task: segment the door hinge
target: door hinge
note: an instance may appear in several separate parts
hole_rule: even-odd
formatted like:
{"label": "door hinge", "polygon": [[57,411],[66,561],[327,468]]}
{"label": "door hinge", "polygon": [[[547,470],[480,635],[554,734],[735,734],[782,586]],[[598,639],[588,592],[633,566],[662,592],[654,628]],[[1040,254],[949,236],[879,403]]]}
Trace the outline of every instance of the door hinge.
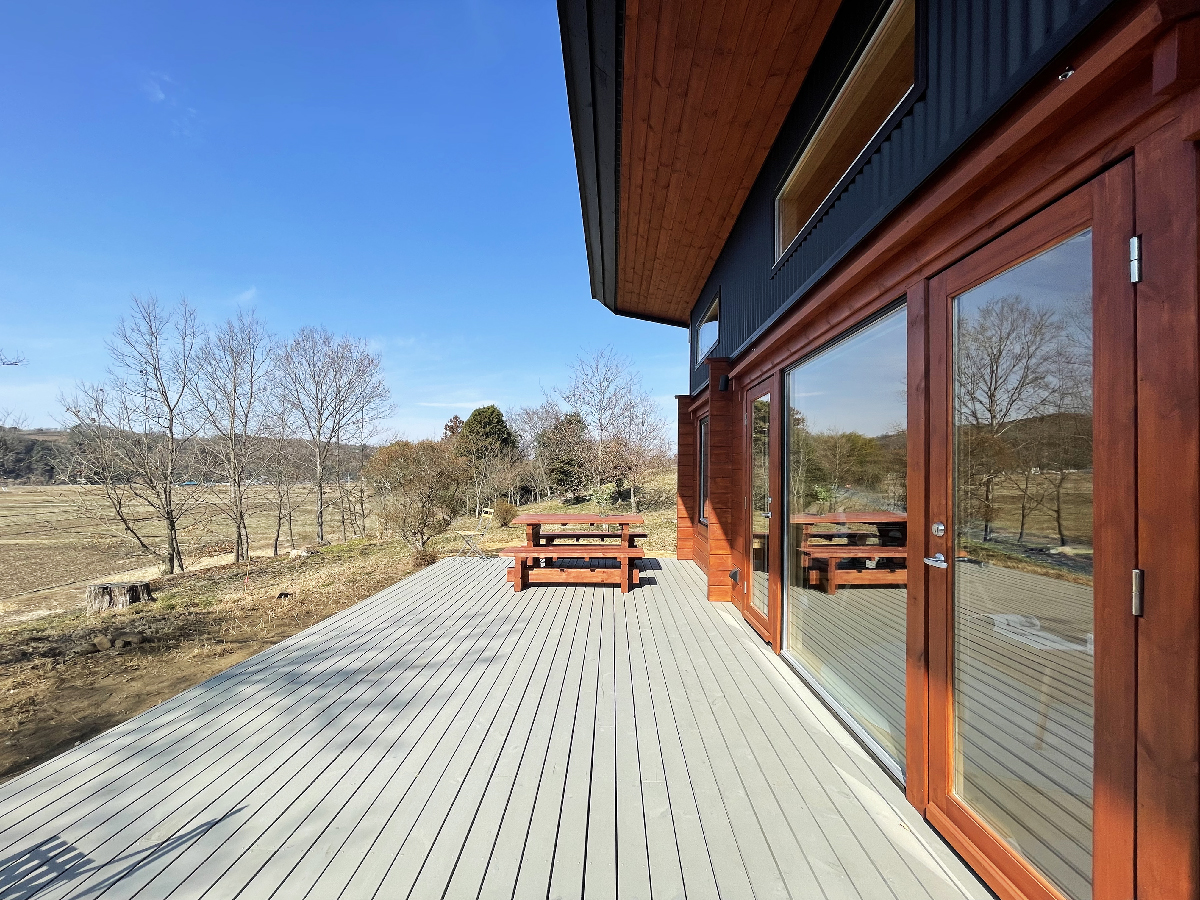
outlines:
{"label": "door hinge", "polygon": [[1137,617],[1143,616],[1143,594],[1144,574],[1143,570],[1137,569],[1132,569],[1132,614]]}
{"label": "door hinge", "polygon": [[1130,282],[1136,284],[1142,282],[1142,239],[1141,235],[1136,235],[1131,237],[1129,242],[1130,254]]}

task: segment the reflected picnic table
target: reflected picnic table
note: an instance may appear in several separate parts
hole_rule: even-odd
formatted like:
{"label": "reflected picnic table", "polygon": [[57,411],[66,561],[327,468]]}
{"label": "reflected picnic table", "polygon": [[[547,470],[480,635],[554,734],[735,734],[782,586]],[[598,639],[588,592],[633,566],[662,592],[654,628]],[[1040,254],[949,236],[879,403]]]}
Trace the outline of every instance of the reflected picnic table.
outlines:
{"label": "reflected picnic table", "polygon": [[[907,585],[907,514],[885,511],[848,511],[828,514],[798,514],[791,517],[791,525],[800,527],[800,540],[793,543],[799,553],[801,566],[807,568],[809,586],[817,586],[824,571],[826,593],[834,594],[840,584],[866,584]],[[857,559],[872,561],[870,568],[838,569],[839,562]],[[867,544],[870,538],[878,538],[878,544]],[[868,531],[864,528],[874,528],[875,532]]]}

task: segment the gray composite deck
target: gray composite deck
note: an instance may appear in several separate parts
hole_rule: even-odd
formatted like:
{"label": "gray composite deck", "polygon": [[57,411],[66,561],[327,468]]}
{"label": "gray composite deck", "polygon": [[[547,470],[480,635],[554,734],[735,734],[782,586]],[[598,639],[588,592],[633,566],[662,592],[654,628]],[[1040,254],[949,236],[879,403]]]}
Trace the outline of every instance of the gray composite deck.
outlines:
{"label": "gray composite deck", "polygon": [[982,898],[989,895],[903,799],[902,794],[805,688],[726,606],[705,601],[702,575],[690,562],[648,561],[642,587],[625,596],[610,587],[534,587],[517,594],[504,579],[504,561],[447,559],[0,787],[0,897],[148,898],[514,897],[519,898]]}

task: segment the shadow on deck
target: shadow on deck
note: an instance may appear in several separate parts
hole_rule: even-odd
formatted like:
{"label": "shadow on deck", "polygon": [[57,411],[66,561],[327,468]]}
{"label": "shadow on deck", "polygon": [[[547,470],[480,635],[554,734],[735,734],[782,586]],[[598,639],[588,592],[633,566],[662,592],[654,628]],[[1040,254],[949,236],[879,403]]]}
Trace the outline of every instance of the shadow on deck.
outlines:
{"label": "shadow on deck", "polygon": [[6,897],[274,897],[665,897],[983,898],[989,895],[911,808],[891,781],[726,605],[706,602],[702,575],[691,563],[648,559],[642,587],[624,596],[611,587],[533,587],[517,595],[504,579],[504,561],[447,559],[0,787],[0,895]]}

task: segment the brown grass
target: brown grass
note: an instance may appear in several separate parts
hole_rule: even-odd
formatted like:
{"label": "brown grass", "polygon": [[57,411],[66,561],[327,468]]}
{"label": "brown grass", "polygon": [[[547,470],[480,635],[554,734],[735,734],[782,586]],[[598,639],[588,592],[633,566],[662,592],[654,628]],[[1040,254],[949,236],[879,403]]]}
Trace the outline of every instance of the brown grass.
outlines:
{"label": "brown grass", "polygon": [[[0,494],[0,616],[5,620],[31,618],[40,614],[70,611],[82,606],[85,584],[114,576],[128,575],[130,581],[159,575],[159,561],[141,551],[114,521],[101,488],[92,486],[14,486]],[[219,487],[196,488],[197,504],[183,522],[182,537],[187,568],[231,559],[232,531],[217,504]],[[275,523],[269,488],[251,488],[250,529],[253,554],[265,555],[271,552]],[[315,543],[314,508],[310,503],[294,513],[296,545]],[[157,522],[144,523],[151,540],[162,541],[163,533]],[[152,517],[148,509],[132,509],[135,517]],[[281,549],[290,549],[285,530]]]}
{"label": "brown grass", "polygon": [[[76,611],[0,628],[0,781],[10,777],[153,706],[398,581],[411,572],[408,548],[394,543],[360,541],[331,547],[305,559],[270,558],[178,576],[155,583],[155,602],[136,605],[125,611],[94,617]],[[132,630],[146,637],[142,645],[85,654],[79,651],[97,636],[110,636]],[[280,592],[291,593],[291,598],[277,599]]]}

